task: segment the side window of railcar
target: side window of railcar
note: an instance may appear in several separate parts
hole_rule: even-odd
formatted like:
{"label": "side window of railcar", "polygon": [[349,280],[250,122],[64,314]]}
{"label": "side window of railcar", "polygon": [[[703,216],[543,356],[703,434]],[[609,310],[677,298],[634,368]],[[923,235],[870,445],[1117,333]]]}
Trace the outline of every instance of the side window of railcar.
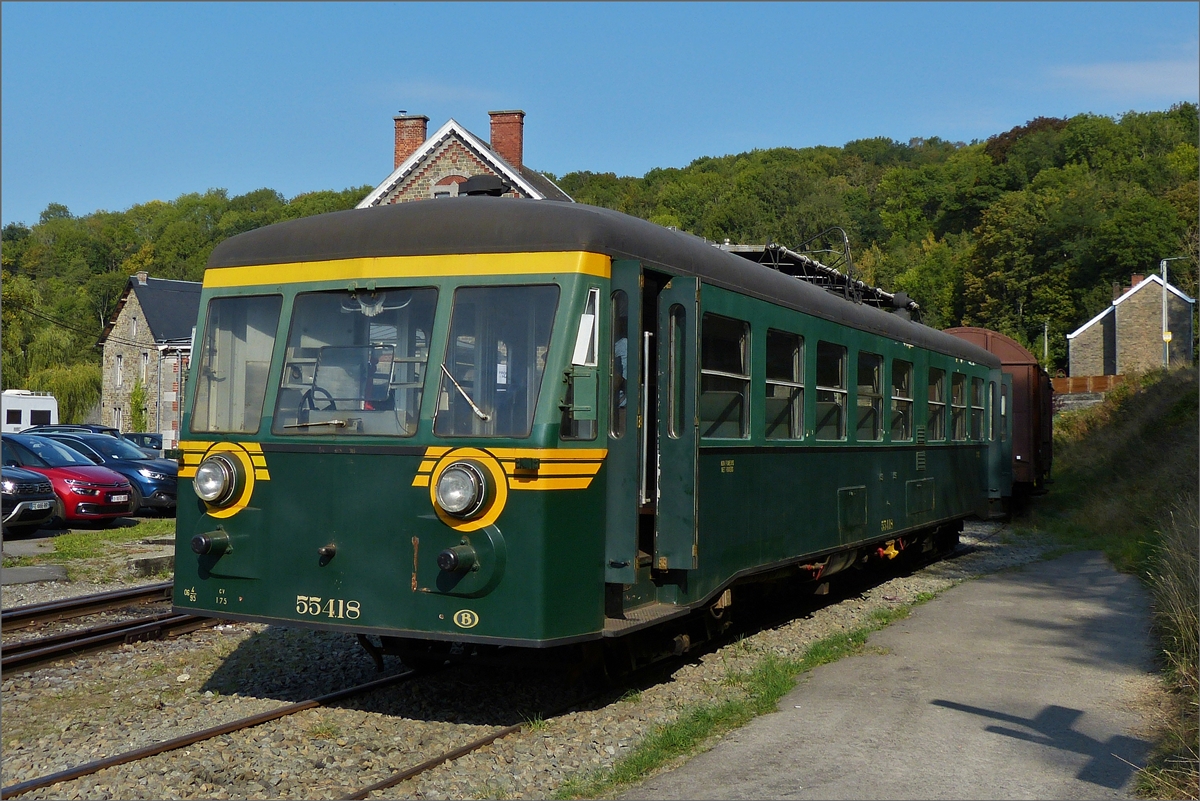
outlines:
{"label": "side window of railcar", "polygon": [[860,441],[882,441],[882,374],[883,358],[876,354],[860,352],[858,357],[857,380],[857,406],[856,439]]}
{"label": "side window of railcar", "polygon": [[1008,439],[1008,416],[1009,396],[1008,387],[1001,384],[1001,395],[999,425],[1000,429],[999,434],[999,440],[1004,441]]}
{"label": "side window of railcar", "polygon": [[797,335],[771,329],[767,331],[766,348],[765,438],[780,440],[803,438],[803,376],[804,362],[803,339]]}
{"label": "side window of railcar", "polygon": [[701,436],[717,438],[744,438],[748,430],[748,396],[750,380],[748,352],[749,328],[746,322],[705,313],[703,320],[701,351],[701,392],[699,406]]}
{"label": "side window of railcar", "polygon": [[559,295],[558,285],[459,287],[455,293],[445,364],[440,365],[441,376],[433,433],[440,436],[477,436],[524,437],[529,435],[542,382]]}
{"label": "side window of railcar", "polygon": [[975,376],[971,381],[971,439],[980,441],[983,437],[983,421],[985,409],[984,404],[984,380]]}
{"label": "side window of railcar", "polygon": [[198,432],[256,433],[260,426],[271,359],[282,301],[280,295],[214,298],[209,302],[191,418],[191,431]]}
{"label": "side window of railcar", "polygon": [[912,439],[912,412],[913,408],[912,391],[912,364],[901,360],[892,360],[891,425],[891,441],[908,441]]}
{"label": "side window of railcar", "polygon": [[816,389],[817,416],[815,434],[817,440],[834,441],[845,439],[846,434],[845,409],[848,396],[846,378],[847,349],[843,346],[818,340],[817,350]]}
{"label": "side window of railcar", "polygon": [[623,437],[626,429],[628,416],[626,387],[628,380],[628,352],[629,306],[627,294],[623,291],[619,290],[612,294],[612,309],[611,334],[613,343],[610,361],[611,390],[610,399],[610,434],[615,438]]}
{"label": "side window of railcar", "polygon": [[[578,376],[567,381],[560,426],[560,438],[564,440],[594,440],[597,436],[595,373],[593,369],[589,381],[578,383],[584,376]],[[596,367],[598,361],[599,339],[599,309],[600,291],[598,287],[588,289],[584,310],[579,320],[571,362],[574,367]],[[579,407],[585,407],[587,412],[576,415],[583,410]]]}
{"label": "side window of railcar", "polygon": [[992,381],[989,384],[990,413],[988,416],[988,428],[987,439],[993,442],[996,438],[996,428],[998,417],[997,388],[996,382]]}
{"label": "side window of railcar", "polygon": [[416,433],[437,294],[434,288],[303,293],[295,298],[272,430],[278,434],[411,436]]}
{"label": "side window of railcar", "polygon": [[932,441],[944,441],[946,437],[946,413],[945,370],[930,367],[929,372],[928,397],[928,425],[927,440]]}
{"label": "side window of railcar", "polygon": [[966,440],[967,430],[966,407],[967,403],[966,392],[966,375],[956,372],[952,374],[951,395],[951,419],[952,439],[957,441]]}

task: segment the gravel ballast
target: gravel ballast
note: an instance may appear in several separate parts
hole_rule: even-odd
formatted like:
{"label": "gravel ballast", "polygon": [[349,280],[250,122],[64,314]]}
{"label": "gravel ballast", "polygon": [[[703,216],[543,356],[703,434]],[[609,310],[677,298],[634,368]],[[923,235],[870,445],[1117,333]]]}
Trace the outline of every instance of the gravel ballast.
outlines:
{"label": "gravel ballast", "polygon": [[[1031,533],[1017,535],[995,523],[968,523],[959,555],[879,583],[858,594],[677,664],[668,674],[636,691],[610,693],[581,710],[543,721],[537,715],[579,697],[579,683],[563,671],[473,665],[422,677],[324,708],[319,708],[26,794],[22,798],[336,798],[504,726],[530,721],[524,729],[476,752],[373,795],[377,798],[546,798],[568,780],[608,766],[629,753],[648,733],[694,706],[739,697],[740,687],[726,680],[732,672],[747,671],[769,654],[796,659],[816,640],[867,625],[873,611],[908,604],[967,579],[1038,560],[1053,544]],[[134,644],[41,669],[4,676],[3,686],[3,786],[379,678],[373,664],[352,635],[240,623],[200,631],[174,640]],[[58,599],[80,586],[48,583],[4,588],[5,606]],[[395,657],[385,657],[386,674],[404,670]]]}

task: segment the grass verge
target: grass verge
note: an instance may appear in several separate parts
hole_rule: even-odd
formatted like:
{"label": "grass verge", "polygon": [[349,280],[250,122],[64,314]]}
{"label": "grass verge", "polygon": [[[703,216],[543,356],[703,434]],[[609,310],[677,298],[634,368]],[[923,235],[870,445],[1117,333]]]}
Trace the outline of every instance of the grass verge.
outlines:
{"label": "grass verge", "polygon": [[175,520],[170,518],[120,518],[130,524],[94,529],[72,529],[56,535],[48,530],[46,536],[53,536],[53,551],[33,555],[3,559],[3,567],[60,564],[65,566],[70,580],[106,583],[129,577],[125,561],[131,554],[131,547],[142,540],[175,536]]}
{"label": "grass verge", "polygon": [[873,611],[868,624],[855,630],[827,637],[812,644],[798,659],[788,659],[769,654],[748,671],[733,673],[726,682],[742,690],[737,697],[684,710],[676,721],[656,727],[628,756],[619,759],[612,767],[566,781],[554,797],[559,799],[592,798],[609,795],[624,787],[647,778],[656,770],[678,759],[699,752],[715,737],[745,724],[755,717],[775,711],[778,701],[793,688],[799,676],[817,667],[863,651],[867,638],[871,633],[908,616],[914,606],[936,597],[932,594],[922,594],[911,604]]}
{"label": "grass verge", "polygon": [[1096,406],[1054,416],[1055,483],[1050,494],[1038,500],[1031,517],[1032,525],[1057,537],[1065,550],[1102,549],[1118,569],[1139,576],[1151,591],[1154,608],[1153,624],[1171,710],[1148,766],[1139,774],[1138,791],[1146,797],[1195,799],[1200,789],[1197,672],[1198,609],[1200,605],[1200,528],[1198,524],[1200,403],[1197,369],[1159,371],[1128,378]]}

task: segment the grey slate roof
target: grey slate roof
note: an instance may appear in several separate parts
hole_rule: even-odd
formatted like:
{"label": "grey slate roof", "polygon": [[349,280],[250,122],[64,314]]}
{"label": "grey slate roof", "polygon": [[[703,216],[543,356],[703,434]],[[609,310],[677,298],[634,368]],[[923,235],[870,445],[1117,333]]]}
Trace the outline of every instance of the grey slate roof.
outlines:
{"label": "grey slate roof", "polygon": [[146,284],[140,284],[134,276],[130,281],[153,337],[158,342],[191,338],[192,328],[196,325],[202,283],[198,282],[148,278]]}

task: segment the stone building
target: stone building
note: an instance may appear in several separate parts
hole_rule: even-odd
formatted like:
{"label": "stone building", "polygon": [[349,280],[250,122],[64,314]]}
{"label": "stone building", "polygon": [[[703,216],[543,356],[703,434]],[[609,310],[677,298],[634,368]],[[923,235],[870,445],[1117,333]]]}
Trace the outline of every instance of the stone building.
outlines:
{"label": "stone building", "polygon": [[[1130,287],[1114,284],[1113,300],[1110,306],[1068,336],[1070,376],[1124,375],[1133,372],[1143,372],[1163,366],[1163,281],[1159,275],[1132,275]],[[1193,357],[1193,324],[1195,301],[1168,283],[1166,288],[1168,328],[1171,334],[1169,357],[1171,366],[1189,366]]]}
{"label": "stone building", "polygon": [[359,204],[360,208],[418,200],[457,196],[459,185],[469,178],[480,175],[497,177],[508,187],[502,196],[571,202],[571,198],[549,179],[524,164],[523,140],[525,112],[518,110],[489,112],[491,122],[490,143],[484,142],[453,119],[449,120],[431,136],[427,135],[428,116],[402,114],[395,117],[394,171]]}
{"label": "stone building", "polygon": [[139,381],[145,390],[146,430],[163,434],[163,448],[175,447],[179,437],[183,388],[199,306],[201,283],[151,278],[143,271],[130,278],[114,313],[97,344],[102,350],[101,424],[132,432],[132,394]]}

